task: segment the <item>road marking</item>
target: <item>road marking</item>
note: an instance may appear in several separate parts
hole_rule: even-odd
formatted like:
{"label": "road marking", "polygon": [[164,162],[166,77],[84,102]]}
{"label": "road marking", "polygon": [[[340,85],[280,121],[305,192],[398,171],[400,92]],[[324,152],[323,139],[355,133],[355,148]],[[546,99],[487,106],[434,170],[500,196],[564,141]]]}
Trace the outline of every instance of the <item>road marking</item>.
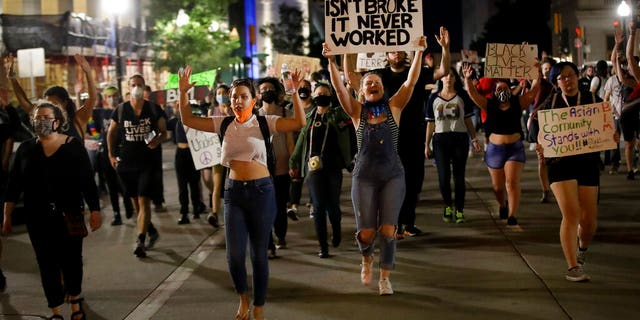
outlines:
{"label": "road marking", "polygon": [[223,232],[215,232],[201,243],[188,258],[178,267],[153,291],[124,319],[127,320],[147,320],[152,318],[165,304],[171,297],[184,283],[192,274],[195,269],[202,264],[205,260],[212,252],[216,243],[221,240],[217,238],[225,236]]}

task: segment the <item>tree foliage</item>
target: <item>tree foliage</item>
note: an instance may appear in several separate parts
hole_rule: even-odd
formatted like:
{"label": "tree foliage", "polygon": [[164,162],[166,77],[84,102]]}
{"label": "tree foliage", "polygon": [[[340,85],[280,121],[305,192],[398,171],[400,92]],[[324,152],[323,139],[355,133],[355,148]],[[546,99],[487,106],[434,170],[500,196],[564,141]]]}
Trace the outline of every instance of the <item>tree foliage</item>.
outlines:
{"label": "tree foliage", "polygon": [[296,7],[289,6],[285,4],[281,4],[278,9],[280,20],[277,24],[271,23],[263,25],[260,29],[260,35],[270,37],[274,50],[280,53],[285,54],[304,55],[304,48],[303,48],[305,39],[302,33],[302,27],[304,20],[302,11]]}
{"label": "tree foliage", "polygon": [[[212,21],[222,22],[227,20],[229,4],[236,0],[174,0],[170,1],[162,0],[151,0],[149,8],[153,33],[152,38],[153,43],[155,67],[159,69],[166,68],[174,72],[180,67],[187,63],[191,65],[195,73],[227,66],[240,61],[238,57],[233,57],[233,51],[240,47],[239,40],[230,38],[229,30],[220,29],[215,31],[210,28]],[[189,23],[180,27],[176,25],[175,21],[180,8],[189,16]]]}
{"label": "tree foliage", "polygon": [[476,50],[483,55],[486,49],[486,43],[510,43],[515,44],[525,42],[538,45],[538,52],[546,51],[551,54],[551,31],[549,26],[550,14],[550,0],[498,0],[496,3],[497,11],[486,23],[483,33],[479,38],[470,44],[470,50]]}

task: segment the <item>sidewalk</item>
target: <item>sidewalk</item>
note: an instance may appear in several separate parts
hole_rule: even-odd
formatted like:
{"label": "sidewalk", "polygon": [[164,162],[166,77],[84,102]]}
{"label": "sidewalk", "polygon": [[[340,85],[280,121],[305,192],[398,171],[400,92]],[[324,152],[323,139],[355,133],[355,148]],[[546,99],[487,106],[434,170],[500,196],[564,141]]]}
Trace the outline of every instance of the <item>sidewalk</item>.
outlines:
{"label": "sidewalk", "polygon": [[[395,295],[382,297],[377,294],[377,271],[370,287],[361,286],[359,279],[359,254],[352,236],[356,230],[349,196],[350,176],[345,176],[342,201],[343,217],[343,241],[339,249],[332,249],[330,260],[316,257],[318,247],[312,222],[305,207],[299,211],[300,221],[289,223],[288,248],[277,251],[279,258],[270,261],[270,282],[265,313],[268,319],[614,319],[633,319],[640,310],[640,276],[637,271],[640,260],[640,230],[640,181],[627,181],[625,175],[612,176],[603,174],[599,212],[599,228],[586,267],[593,280],[588,283],[572,283],[564,280],[565,265],[558,237],[560,214],[554,198],[550,204],[539,204],[540,191],[534,154],[529,152],[522,180],[522,201],[518,216],[520,226],[507,227],[505,221],[497,219],[497,210],[488,173],[478,154],[468,161],[467,175],[466,224],[444,223],[441,218],[442,202],[438,191],[436,169],[428,162],[416,221],[425,234],[399,241],[396,268],[391,277]],[[148,252],[150,258],[139,260],[132,254],[135,238],[135,221],[129,220],[119,227],[109,226],[111,211],[104,209],[104,228],[86,239],[84,249],[85,270],[84,293],[89,319],[233,319],[238,303],[227,269],[224,247],[224,229],[214,231],[204,219],[180,226],[175,222],[179,219],[172,144],[165,144],[165,191],[169,212],[154,214],[153,220],[161,235],[155,249]],[[2,266],[8,280],[7,292],[0,294],[0,319],[38,319],[49,314],[39,280],[38,271],[24,226],[17,226],[13,236],[3,239],[4,248]]]}

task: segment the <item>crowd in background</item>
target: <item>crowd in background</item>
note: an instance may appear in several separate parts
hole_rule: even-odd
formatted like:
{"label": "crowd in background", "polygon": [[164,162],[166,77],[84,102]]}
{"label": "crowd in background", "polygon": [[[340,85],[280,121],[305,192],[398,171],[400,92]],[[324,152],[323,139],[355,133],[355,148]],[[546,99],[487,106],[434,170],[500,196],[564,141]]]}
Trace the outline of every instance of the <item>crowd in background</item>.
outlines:
{"label": "crowd in background", "polygon": [[[339,248],[342,238],[340,201],[344,175],[349,172],[353,179],[351,194],[358,228],[356,236],[362,256],[361,281],[367,286],[371,280],[374,242],[378,236],[381,245],[379,294],[394,294],[388,277],[394,266],[397,240],[422,234],[414,215],[422,187],[426,159],[435,163],[443,204],[441,209],[443,222],[464,223],[465,175],[467,159],[484,150],[483,160],[487,166],[500,216],[510,227],[519,224],[516,217],[521,196],[520,176],[526,161],[526,149],[536,151],[542,202],[550,202],[551,192],[563,214],[559,238],[568,268],[564,277],[573,282],[590,280],[584,269],[589,244],[596,230],[597,200],[600,173],[618,174],[624,164],[626,178],[633,181],[637,173],[640,96],[640,69],[634,49],[636,26],[631,23],[627,40],[618,29],[610,59],[579,67],[543,55],[538,62],[538,80],[483,78],[482,65],[450,61],[448,32],[442,27],[437,39],[442,51],[440,64],[435,65],[431,53],[416,52],[413,62],[405,52],[387,52],[387,67],[362,73],[348,68],[348,59],[338,60],[325,48],[323,54],[330,60],[328,68],[309,74],[293,73],[294,88],[288,91],[282,78],[272,77],[215,85],[200,102],[183,99],[190,85],[181,73],[180,100],[161,106],[149,99],[152,90],[140,75],[130,76],[125,95],[113,86],[96,87],[83,56],[75,57],[85,72],[89,97],[72,99],[66,89],[58,86],[49,88],[45,94],[49,104],[29,101],[14,77],[11,59],[0,88],[1,200],[6,201],[3,228],[6,234],[11,230],[11,213],[20,210],[27,212],[27,221],[48,302],[54,316],[59,314],[62,303],[60,281],[52,276],[52,257],[43,253],[46,248],[39,240],[44,233],[32,219],[58,200],[31,203],[35,191],[13,179],[22,179],[30,159],[52,160],[57,147],[76,154],[79,145],[85,148],[76,167],[88,168],[100,194],[108,196],[110,209],[102,208],[115,228],[126,219],[137,218],[138,231],[134,254],[142,259],[160,237],[152,222],[151,203],[157,212],[166,211],[163,186],[176,182],[179,193],[179,225],[185,225],[207,212],[207,221],[215,228],[221,227],[222,197],[238,198],[241,188],[237,181],[260,181],[268,176],[274,198],[259,200],[274,212],[265,225],[265,240],[250,243],[255,248],[263,248],[266,257],[273,258],[287,246],[287,224],[299,220],[302,189],[308,187],[310,214],[317,234],[319,258],[331,258],[329,247]],[[608,100],[612,106],[617,141],[622,141],[622,148],[575,156],[545,159],[538,141],[537,111],[544,109],[588,104]],[[191,128],[218,133],[223,147],[222,163],[196,171],[186,135]],[[256,117],[267,118],[267,130],[256,120],[253,134],[267,144],[252,145],[253,150],[235,150],[224,138],[226,128]],[[237,318],[247,318],[246,274],[234,269],[244,264],[244,255],[238,256],[228,247],[229,267],[241,300]],[[83,318],[77,264],[60,269],[74,289],[69,292],[74,318]],[[175,148],[176,181],[164,181],[162,171],[162,148],[171,142]],[[225,152],[261,154],[263,167],[242,167]],[[90,191],[66,190],[85,200],[91,215],[91,229],[98,229],[96,198]],[[224,203],[226,227],[234,218],[228,214],[254,210]],[[262,308],[266,288],[266,277],[257,286],[255,308]],[[57,247],[73,246],[81,254],[82,241],[71,236]],[[268,277],[267,263],[254,256],[254,268]],[[65,169],[71,162],[65,158],[46,164]],[[14,164],[10,165],[14,142],[22,142]],[[233,246],[246,247],[246,242],[227,233],[227,241],[236,241]],[[11,106],[8,91],[12,88],[20,107]],[[76,183],[88,184],[84,176],[73,176]],[[0,269],[0,289],[4,289],[5,279]],[[248,221],[235,221],[237,230]],[[624,41],[629,41],[625,52],[620,51]],[[62,226],[62,215],[54,220]],[[236,132],[226,138],[237,139]],[[253,314],[260,319],[261,309]]]}

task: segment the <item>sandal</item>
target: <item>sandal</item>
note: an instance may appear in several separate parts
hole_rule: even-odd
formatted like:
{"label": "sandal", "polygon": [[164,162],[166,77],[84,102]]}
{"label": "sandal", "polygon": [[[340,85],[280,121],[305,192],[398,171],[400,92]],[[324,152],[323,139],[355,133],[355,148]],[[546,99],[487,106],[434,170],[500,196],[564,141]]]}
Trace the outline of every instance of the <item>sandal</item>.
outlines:
{"label": "sandal", "polygon": [[[77,298],[79,299],[70,300],[69,303],[72,304],[78,304],[79,306],[79,310],[72,313],[71,315],[71,319],[74,320],[86,320],[86,315],[82,307],[82,303],[84,300],[84,298]],[[75,318],[78,317],[80,318]]]}

